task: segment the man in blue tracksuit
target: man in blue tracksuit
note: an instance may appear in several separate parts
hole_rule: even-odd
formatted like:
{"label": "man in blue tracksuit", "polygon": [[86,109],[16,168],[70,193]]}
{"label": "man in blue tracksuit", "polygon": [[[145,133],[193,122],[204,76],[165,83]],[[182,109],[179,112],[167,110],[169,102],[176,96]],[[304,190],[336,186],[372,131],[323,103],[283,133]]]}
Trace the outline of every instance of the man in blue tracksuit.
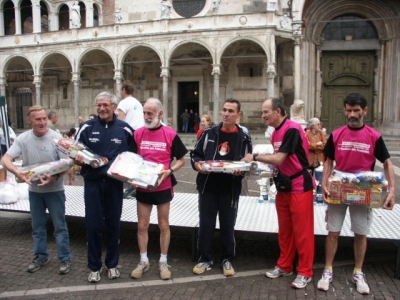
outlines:
{"label": "man in blue tracksuit", "polygon": [[[107,92],[103,92],[96,96],[95,103],[97,109],[98,117],[87,121],[82,125],[76,137],[77,140],[85,145],[92,151],[108,159],[108,164],[97,168],[93,168],[87,164],[82,164],[81,174],[84,178],[84,189],[85,211],[86,226],[88,246],[88,267],[91,271],[88,278],[88,282],[97,282],[101,280],[100,275],[102,268],[102,247],[103,239],[102,235],[103,231],[103,222],[105,222],[107,233],[107,250],[105,260],[105,264],[108,270],[108,278],[113,279],[119,277],[120,274],[116,267],[119,259],[119,247],[120,219],[122,211],[123,195],[123,184],[122,182],[107,176],[107,170],[117,156],[122,152],[127,151],[132,140],[133,130],[127,123],[116,118],[114,113],[118,104],[117,98],[112,94]],[[83,157],[76,157],[77,162],[82,163]]]}
{"label": "man in blue tracksuit", "polygon": [[213,233],[215,229],[216,219],[217,214],[219,214],[221,242],[222,248],[221,260],[224,276],[233,276],[235,272],[231,262],[235,256],[235,247],[234,228],[236,220],[239,198],[241,190],[241,182],[243,178],[242,172],[235,170],[232,174],[218,173],[209,173],[204,171],[203,166],[204,162],[208,160],[228,160],[239,161],[248,153],[252,153],[252,145],[250,136],[244,132],[236,123],[241,114],[239,101],[234,99],[229,99],[225,101],[223,108],[223,122],[210,128],[205,129],[191,154],[191,162],[194,169],[199,172],[196,181],[199,194],[199,206],[200,224],[199,231],[198,248],[201,254],[198,264],[193,268],[193,273],[200,274],[207,270],[211,269],[213,265]]}

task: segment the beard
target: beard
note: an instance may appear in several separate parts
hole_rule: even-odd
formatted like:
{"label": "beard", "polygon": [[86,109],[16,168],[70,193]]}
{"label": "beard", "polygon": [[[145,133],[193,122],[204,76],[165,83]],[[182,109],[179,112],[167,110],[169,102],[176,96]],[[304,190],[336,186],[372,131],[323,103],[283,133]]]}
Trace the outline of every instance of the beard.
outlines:
{"label": "beard", "polygon": [[145,120],[145,127],[150,129],[154,128],[158,125],[159,121],[159,119],[160,118],[157,117],[153,118],[149,123],[148,120]]}
{"label": "beard", "polygon": [[360,126],[363,122],[363,116],[362,116],[358,118],[354,117],[347,118],[347,122],[350,127],[355,127]]}

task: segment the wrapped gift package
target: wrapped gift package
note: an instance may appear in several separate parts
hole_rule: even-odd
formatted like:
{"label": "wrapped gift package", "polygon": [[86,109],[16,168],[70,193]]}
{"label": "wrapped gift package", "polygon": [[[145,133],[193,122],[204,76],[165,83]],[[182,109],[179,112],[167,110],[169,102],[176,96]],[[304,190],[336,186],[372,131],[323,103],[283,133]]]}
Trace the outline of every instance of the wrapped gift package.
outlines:
{"label": "wrapped gift package", "polygon": [[67,171],[74,165],[74,161],[69,158],[65,158],[67,159],[62,159],[55,161],[45,163],[26,166],[19,169],[21,171],[26,175],[24,176],[30,177],[31,181],[34,181],[39,180],[39,176],[49,176],[61,173]]}
{"label": "wrapped gift package", "polygon": [[242,161],[230,161],[214,160],[205,161],[203,168],[206,172],[231,173],[236,170],[242,171],[244,172],[256,169],[258,166],[256,162],[251,162],[247,163]]}
{"label": "wrapped gift package", "polygon": [[335,204],[364,205],[373,208],[380,208],[385,200],[387,195],[387,183],[382,172],[364,171],[366,172],[351,173],[339,172],[335,171],[333,175],[328,180],[328,189],[330,194],[325,201],[330,204]]}
{"label": "wrapped gift package", "polygon": [[272,178],[274,173],[273,170],[269,164],[267,164],[260,162],[256,161],[258,162],[253,162],[257,164],[257,166],[255,169],[251,169],[248,173],[248,175],[249,179],[253,179],[256,180],[262,178]]}
{"label": "wrapped gift package", "polygon": [[83,144],[79,142],[69,139],[66,138],[62,139],[55,139],[57,149],[72,158],[75,158],[78,154],[83,156],[84,162],[89,165],[93,168],[98,168],[107,164],[108,164],[108,159],[96,154],[91,151]]}
{"label": "wrapped gift package", "polygon": [[[251,171],[247,174],[249,178],[249,179],[253,179],[256,180],[262,178],[269,178],[273,177],[274,170],[273,166],[257,161],[257,166],[255,169],[249,170]],[[273,154],[274,150],[272,144],[256,144],[253,148],[252,154]]]}
{"label": "wrapped gift package", "polygon": [[274,154],[274,150],[272,144],[256,144],[253,148],[253,149],[252,153],[255,154],[255,153],[262,154]]}
{"label": "wrapped gift package", "polygon": [[124,152],[119,154],[110,167],[107,173],[110,176],[117,179],[134,184],[142,188],[153,190],[157,188],[159,183],[160,173],[164,169],[164,165],[144,160],[141,156],[131,152]]}

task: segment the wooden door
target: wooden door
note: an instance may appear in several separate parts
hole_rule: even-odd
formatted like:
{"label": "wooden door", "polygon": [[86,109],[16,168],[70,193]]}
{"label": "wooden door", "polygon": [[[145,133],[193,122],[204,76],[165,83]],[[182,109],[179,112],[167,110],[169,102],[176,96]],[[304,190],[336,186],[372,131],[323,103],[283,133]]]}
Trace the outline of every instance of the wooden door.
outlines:
{"label": "wooden door", "polygon": [[363,121],[370,126],[373,122],[373,82],[375,63],[375,56],[373,51],[348,51],[344,52],[323,52],[321,60],[323,82],[322,91],[322,103],[321,120],[328,133],[332,132],[333,130],[346,124],[344,113],[343,99],[350,93],[360,93],[368,100],[368,112]]}

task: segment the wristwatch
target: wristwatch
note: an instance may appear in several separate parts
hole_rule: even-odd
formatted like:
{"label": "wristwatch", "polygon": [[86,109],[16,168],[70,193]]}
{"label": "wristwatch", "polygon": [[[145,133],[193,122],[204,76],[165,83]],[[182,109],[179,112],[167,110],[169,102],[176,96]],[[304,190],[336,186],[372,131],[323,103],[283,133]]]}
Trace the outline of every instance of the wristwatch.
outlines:
{"label": "wristwatch", "polygon": [[259,153],[254,153],[253,156],[253,161],[256,161],[257,157],[258,157]]}

